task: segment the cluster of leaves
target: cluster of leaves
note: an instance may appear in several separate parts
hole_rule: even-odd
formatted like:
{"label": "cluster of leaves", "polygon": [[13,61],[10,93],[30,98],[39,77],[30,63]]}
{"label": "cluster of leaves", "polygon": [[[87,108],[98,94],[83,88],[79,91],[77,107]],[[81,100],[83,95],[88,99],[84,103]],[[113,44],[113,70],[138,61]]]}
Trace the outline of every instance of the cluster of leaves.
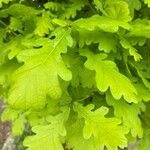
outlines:
{"label": "cluster of leaves", "polygon": [[150,0],[58,0],[44,1],[36,0],[32,1],[20,0],[0,0],[0,97],[8,104],[2,116],[3,121],[8,120],[12,120],[12,132],[14,136],[21,135],[27,126],[32,130],[31,136],[26,136],[23,143],[27,150],[64,150],[64,147],[75,150],[101,150],[105,149],[112,150],[122,149],[127,147],[128,143],[135,143],[138,137],[139,143],[138,150],[148,150],[150,145],[150,102],[150,7]]}

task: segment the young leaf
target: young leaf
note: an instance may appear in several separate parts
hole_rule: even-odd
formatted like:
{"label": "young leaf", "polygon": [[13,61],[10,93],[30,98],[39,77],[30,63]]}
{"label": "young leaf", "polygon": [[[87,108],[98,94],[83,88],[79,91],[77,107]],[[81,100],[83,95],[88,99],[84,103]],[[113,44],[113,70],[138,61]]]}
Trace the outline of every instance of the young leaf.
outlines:
{"label": "young leaf", "polygon": [[14,83],[11,87],[9,92],[8,103],[14,108],[29,109],[27,108],[36,109],[40,109],[44,107],[46,103],[46,96],[48,95],[52,98],[56,99],[60,98],[60,97],[62,93],[59,83],[58,76],[62,78],[63,80],[68,81],[71,79],[71,73],[66,67],[60,55],[62,53],[66,53],[67,49],[67,46],[71,46],[72,44],[72,40],[70,36],[70,34],[68,30],[64,30],[58,29],[55,33],[56,38],[55,39],[51,41],[48,39],[41,39],[41,48],[37,49],[29,49],[22,51],[23,52],[18,55],[19,60],[24,62],[24,65],[22,66],[17,70],[16,71],[13,76],[13,83]]}
{"label": "young leaf", "polygon": [[17,19],[19,18],[11,17],[9,28],[12,30],[16,31],[20,31],[22,27],[22,23],[21,20]]}
{"label": "young leaf", "polygon": [[67,147],[69,148],[73,148],[75,150],[84,150],[82,149],[91,150],[95,150],[100,148],[96,145],[96,144],[93,139],[93,137],[89,138],[90,139],[86,139],[83,137],[83,133],[84,121],[80,119],[76,120],[73,120],[71,117],[71,120],[68,125],[67,132],[67,138],[66,136],[67,142]]}
{"label": "young leaf", "polygon": [[44,35],[49,33],[49,30],[53,30],[53,25],[52,27],[51,21],[49,15],[49,13],[44,12],[42,13],[42,17],[40,17],[40,20],[38,17],[37,21],[36,28],[34,32],[36,34],[40,36],[44,36]]}
{"label": "young leaf", "polygon": [[128,6],[128,4],[124,1],[111,1],[113,2],[109,2],[107,8],[106,6],[105,10],[108,16],[119,21],[128,22],[131,20],[130,12]]}
{"label": "young leaf", "polygon": [[125,136],[125,135],[127,132],[127,130],[120,125],[121,121],[115,118],[106,118],[105,116],[108,112],[108,108],[104,107],[102,107],[94,111],[91,111],[94,109],[94,105],[91,104],[85,107],[84,108],[81,104],[75,103],[74,105],[74,109],[78,114],[79,117],[84,119],[84,121],[83,136],[85,139],[89,139],[93,137],[94,142],[96,145],[97,149],[102,150],[104,149],[104,146],[106,146],[108,150],[109,149],[117,150],[119,145],[120,148],[123,148],[127,146],[127,140]]}
{"label": "young leaf", "polygon": [[85,5],[87,1],[85,0],[80,1],[82,0],[71,0],[71,4],[64,5],[64,11],[62,15],[61,14],[61,18],[66,18],[67,19],[71,18],[75,18],[77,14],[77,11],[80,11]]}
{"label": "young leaf", "polygon": [[133,104],[131,105],[122,100],[118,101],[116,101],[109,93],[108,95],[107,93],[106,98],[108,104],[113,106],[114,108],[114,113],[117,118],[122,119],[123,125],[124,125],[129,128],[130,131],[131,129],[131,133],[133,137],[137,137],[137,135],[140,139],[143,135],[143,131],[141,121],[139,117],[139,116],[141,112],[139,105],[135,104]]}
{"label": "young leaf", "polygon": [[[97,29],[107,32],[109,32],[113,33],[118,31],[119,29],[119,27],[121,27],[128,30],[130,27],[131,26],[127,23],[119,20],[111,19],[113,18],[97,15],[93,15],[92,17],[88,18],[84,18],[84,19],[82,18],[78,20],[77,20],[73,23],[73,27],[74,25],[78,30],[78,28],[81,29],[79,28],[86,30],[93,31]],[[88,27],[87,25],[88,23]]]}
{"label": "young leaf", "polygon": [[47,9],[54,11],[54,10],[57,11],[62,8],[61,7],[62,5],[60,3],[54,2],[48,2],[44,4],[44,7]]}
{"label": "young leaf", "polygon": [[56,150],[63,150],[62,142],[61,141],[60,137],[66,135],[66,130],[64,124],[65,123],[68,116],[69,111],[64,111],[64,112],[55,116],[51,116],[46,120],[50,123],[47,125],[39,125],[32,128],[32,130],[35,134],[36,135],[26,137],[26,138],[23,143],[24,145],[28,147],[27,150],[41,150],[41,147],[44,150],[51,150],[49,149]]}
{"label": "young leaf", "polygon": [[117,42],[117,38],[114,35],[114,34],[109,33],[96,30],[95,31],[91,31],[80,29],[82,30],[78,30],[78,34],[75,34],[74,36],[76,40],[79,44],[79,45],[81,48],[86,45],[91,45],[93,43],[97,43],[99,44],[98,49],[101,51],[105,51],[103,52],[109,53],[111,51],[116,51]]}
{"label": "young leaf", "polygon": [[129,49],[129,54],[134,57],[134,60],[137,61],[141,60],[142,58],[142,57],[137,51],[133,46],[132,48],[132,46],[126,39],[122,38],[120,42],[123,48],[128,49]]}
{"label": "young leaf", "polygon": [[119,72],[117,67],[115,63],[113,61],[107,60],[106,59],[107,56],[102,54],[94,54],[88,50],[81,50],[80,53],[82,56],[86,56],[87,58],[87,62],[86,60],[85,65],[88,69],[93,70],[95,70],[96,74],[95,78],[97,86],[98,89],[103,92],[107,91],[109,87],[112,94],[115,99],[119,99],[123,96],[127,102],[132,102],[137,103],[136,92],[137,94],[136,90],[132,84],[129,79]]}

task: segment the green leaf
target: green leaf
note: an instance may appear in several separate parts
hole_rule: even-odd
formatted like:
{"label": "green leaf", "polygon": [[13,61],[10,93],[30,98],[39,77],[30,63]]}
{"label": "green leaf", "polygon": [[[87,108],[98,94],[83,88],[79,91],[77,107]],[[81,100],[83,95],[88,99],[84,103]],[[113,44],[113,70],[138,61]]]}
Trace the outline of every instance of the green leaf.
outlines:
{"label": "green leaf", "polygon": [[64,5],[64,11],[61,15],[61,18],[66,18],[67,19],[71,18],[75,18],[77,14],[77,11],[80,11],[85,5],[87,1],[85,0],[80,1],[82,0],[72,0],[71,3],[72,4],[68,4]]}
{"label": "green leaf", "polygon": [[1,119],[2,121],[6,121],[10,120],[13,121],[17,119],[20,113],[22,113],[22,111],[13,109],[8,107],[8,108],[5,109],[2,114]]}
{"label": "green leaf", "polygon": [[146,59],[144,60],[141,61],[143,62],[136,64],[138,63],[134,64],[136,63],[133,63],[134,67],[136,70],[139,77],[142,81],[144,84],[146,88],[150,89],[150,86],[149,77],[150,79],[149,74],[150,70],[148,68],[145,72],[145,68],[147,68],[147,64],[146,66],[145,63]]}
{"label": "green leaf", "polygon": [[87,69],[86,67],[85,69],[84,62],[84,58],[80,56],[79,55],[74,49],[72,52],[70,51],[65,55],[63,55],[63,59],[66,65],[68,66],[69,70],[71,70],[72,74],[71,86],[76,87],[80,86],[81,83],[83,87],[85,87],[92,88],[95,84],[94,76],[94,72],[91,72],[93,71]]}
{"label": "green leaf", "polygon": [[79,84],[80,80],[80,72],[81,72],[83,67],[84,61],[82,57],[79,57],[78,53],[77,53],[73,51],[71,53],[71,50],[68,54],[64,55],[63,54],[63,59],[67,66],[69,66],[69,71],[70,69],[72,73],[72,77],[71,84],[74,88],[75,87],[79,86],[80,82]]}
{"label": "green leaf", "polygon": [[142,57],[137,51],[133,46],[132,48],[132,45],[124,38],[122,38],[120,42],[123,48],[128,49],[129,49],[129,54],[134,57],[134,60],[137,61],[141,60],[142,58]]}
{"label": "green leaf", "polygon": [[49,31],[53,30],[53,25],[52,27],[51,21],[49,15],[49,13],[45,12],[43,12],[42,14],[42,18],[41,16],[39,20],[39,18],[37,19],[36,28],[34,32],[36,34],[40,36],[44,36],[44,35],[49,33]]}
{"label": "green leaf", "polygon": [[2,4],[7,4],[12,1],[14,0],[0,0],[0,8],[4,5]]}
{"label": "green leaf", "polygon": [[48,2],[44,4],[44,6],[46,9],[58,11],[60,8],[61,10],[61,4],[56,2]]}
{"label": "green leaf", "polygon": [[147,6],[150,7],[150,0],[144,0],[144,3],[149,5]]}
{"label": "green leaf", "polygon": [[135,37],[143,37],[150,38],[150,33],[149,35],[150,31],[150,20],[142,19],[144,20],[140,19],[138,19],[133,22],[132,23],[130,30],[130,32],[126,34],[128,35],[126,36]]}
{"label": "green leaf", "polygon": [[3,45],[3,51],[7,52],[8,53],[8,57],[10,60],[17,56],[21,51],[25,49],[25,46],[23,44],[23,40],[25,43],[25,38],[24,38],[20,36],[17,37],[10,41],[6,44]]}
{"label": "green leaf", "polygon": [[85,64],[86,67],[91,70],[95,70],[96,74],[95,78],[97,86],[98,89],[103,92],[107,91],[109,87],[112,94],[115,99],[119,99],[123,96],[126,101],[128,102],[132,102],[137,103],[136,92],[137,94],[136,90],[128,78],[119,72],[117,67],[115,63],[113,61],[107,60],[106,59],[107,56],[104,54],[94,54],[88,50],[81,50],[80,52],[82,56],[86,56],[87,58],[87,60]]}
{"label": "green leaf", "polygon": [[[26,18],[36,16],[34,15],[38,14],[39,11],[33,8],[34,7],[29,7],[25,5],[21,4],[16,4],[18,3],[11,5],[7,10],[6,8],[6,13],[18,18],[23,17],[21,18]],[[32,19],[34,19],[33,17]]]}
{"label": "green leaf", "polygon": [[94,111],[94,105],[91,104],[85,107],[84,108],[81,104],[75,103],[74,105],[74,109],[78,114],[79,117],[84,118],[84,122],[83,135],[84,139],[90,139],[92,136],[97,149],[102,150],[103,150],[105,146],[109,149],[117,150],[119,145],[120,148],[123,148],[127,146],[127,140],[125,136],[125,135],[127,132],[127,130],[120,125],[121,121],[115,118],[106,118],[105,116],[108,112],[108,108],[104,107],[100,107],[100,108]]}
{"label": "green leaf", "polygon": [[[25,140],[23,149],[34,150],[61,150],[65,149],[72,150],[107,150],[129,149],[130,142],[136,142],[137,138],[141,150],[149,150],[150,108],[150,5],[149,0],[42,0],[0,0],[0,98],[4,103],[4,112],[2,116],[2,121],[10,121],[12,134],[16,136],[21,135]],[[17,145],[15,149],[21,149]],[[31,136],[27,137],[28,132]]]}
{"label": "green leaf", "polygon": [[137,96],[139,100],[138,99],[139,102],[143,100],[143,101],[147,102],[150,101],[150,89],[145,86],[143,85],[145,84],[138,82],[140,83],[135,83],[134,86],[136,88],[138,95],[139,96]]}
{"label": "green leaf", "polygon": [[97,145],[95,143],[93,139],[93,137],[89,138],[90,139],[86,139],[83,137],[83,133],[84,121],[80,119],[79,121],[79,119],[77,120],[72,119],[73,118],[72,116],[71,121],[68,123],[67,134],[67,138],[66,136],[67,141],[66,144],[67,142],[67,147],[69,148],[73,148],[75,150],[85,150],[83,149],[90,150],[95,150],[97,149]]}
{"label": "green leaf", "polygon": [[143,139],[141,139],[139,148],[136,149],[138,150],[148,150],[150,146],[150,141],[149,143],[150,139],[150,130],[146,130],[148,131],[145,131],[145,134]]}
{"label": "green leaf", "polygon": [[107,93],[106,98],[108,104],[113,106],[114,108],[114,113],[117,118],[122,119],[122,121],[123,125],[124,125],[130,129],[128,130],[130,130],[133,137],[137,137],[137,135],[140,139],[143,135],[143,131],[141,121],[139,117],[139,116],[141,113],[141,112],[140,108],[138,104],[133,104],[131,105],[122,100],[116,101],[109,93],[108,95]]}
{"label": "green leaf", "polygon": [[105,9],[106,12],[108,16],[119,21],[127,22],[131,20],[130,12],[128,6],[128,4],[124,1],[111,1],[113,2],[108,3],[108,5]]}
{"label": "green leaf", "polygon": [[60,138],[66,135],[65,123],[68,117],[69,112],[67,108],[66,111],[55,116],[49,116],[49,118],[47,118],[47,121],[50,123],[46,125],[39,125],[32,128],[32,130],[35,134],[36,135],[26,137],[26,138],[23,143],[24,145],[28,147],[27,150],[41,150],[41,146],[43,150],[51,150],[49,149],[56,150],[63,150],[62,142]]}
{"label": "green leaf", "polygon": [[16,136],[22,135],[23,131],[24,131],[25,127],[26,120],[25,117],[28,112],[24,112],[21,110],[16,110],[11,108],[7,108],[3,113],[1,118],[3,122],[4,121],[12,121],[12,133],[15,137]]}
{"label": "green leaf", "polygon": [[21,115],[21,116],[14,121],[13,120],[12,127],[12,135],[14,136],[18,136],[22,135],[25,129],[25,125],[26,121],[23,115]]}
{"label": "green leaf", "polygon": [[102,0],[94,0],[94,3],[101,12],[105,15],[107,15],[107,14],[104,9],[104,3],[106,3]]}
{"label": "green leaf", "polygon": [[[47,104],[43,109],[38,111],[34,110],[30,111],[32,110],[30,110],[28,115],[26,117],[29,123],[32,127],[39,125],[43,125],[43,124],[47,123],[46,118],[47,116],[52,115],[58,115],[56,114],[60,113],[60,108],[58,104],[60,100],[56,100],[58,101],[48,98],[48,100]],[[66,99],[66,96],[63,94],[62,96]]]}
{"label": "green leaf", "polygon": [[95,78],[94,79],[95,73],[95,72],[90,70],[86,68],[83,68],[80,73],[80,77],[81,81],[83,87],[94,88],[96,87]]}
{"label": "green leaf", "polygon": [[79,33],[74,35],[76,39],[76,40],[79,44],[79,45],[81,48],[86,45],[91,45],[93,43],[97,43],[99,44],[98,49],[101,51],[105,51],[103,52],[109,53],[111,51],[116,51],[117,42],[117,38],[114,36],[115,35],[110,33],[94,30],[96,31],[90,31],[81,29],[77,32]]}
{"label": "green leaf", "polygon": [[111,32],[113,33],[118,31],[119,29],[119,27],[121,27],[128,30],[130,27],[130,25],[128,23],[118,20],[113,19],[109,17],[102,16],[96,15],[91,16],[93,17],[87,18],[82,19],[84,18],[82,18],[78,20],[77,20],[73,23],[73,27],[74,25],[78,30],[78,28],[81,29],[79,28],[86,30],[93,31],[97,29],[107,32]]}
{"label": "green leaf", "polygon": [[128,6],[131,12],[132,16],[134,16],[134,12],[135,10],[139,10],[141,8],[141,4],[140,0],[126,0],[126,1],[128,4]]}
{"label": "green leaf", "polygon": [[27,108],[36,109],[41,109],[45,106],[46,102],[46,96],[48,95],[52,98],[57,99],[61,97],[62,91],[60,87],[59,80],[58,76],[59,78],[60,76],[63,80],[68,81],[71,79],[71,73],[66,67],[60,55],[62,53],[66,53],[67,51],[67,46],[72,46],[72,39],[70,36],[70,32],[67,30],[59,29],[54,32],[54,34],[56,37],[54,40],[44,39],[37,40],[37,43],[41,45],[39,46],[42,48],[28,49],[21,52],[18,56],[19,61],[23,61],[24,65],[14,72],[13,77],[13,83],[14,83],[11,87],[9,91],[8,103],[14,108],[29,109]]}
{"label": "green leaf", "polygon": [[18,19],[14,17],[11,17],[9,28],[12,30],[16,31],[20,31],[22,28],[22,24],[21,20]]}
{"label": "green leaf", "polygon": [[56,19],[56,18],[52,20],[52,22],[62,27],[64,27],[68,25],[69,25],[67,21],[60,19]]}
{"label": "green leaf", "polygon": [[5,64],[1,65],[0,66],[0,85],[4,85],[6,83],[10,82],[13,72],[20,66],[17,62],[13,60],[13,61],[6,62]]}

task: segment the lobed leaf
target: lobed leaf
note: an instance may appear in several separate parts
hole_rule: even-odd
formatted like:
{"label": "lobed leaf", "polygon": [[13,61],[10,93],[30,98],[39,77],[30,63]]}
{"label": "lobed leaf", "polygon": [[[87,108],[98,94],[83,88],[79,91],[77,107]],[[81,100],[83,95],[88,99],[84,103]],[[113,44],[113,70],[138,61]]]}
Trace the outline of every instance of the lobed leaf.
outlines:
{"label": "lobed leaf", "polygon": [[109,149],[117,150],[118,149],[117,147],[123,148],[127,146],[127,140],[125,136],[125,135],[127,132],[127,130],[118,124],[122,123],[119,120],[115,118],[106,118],[105,116],[108,112],[108,108],[104,107],[102,107],[94,111],[91,111],[94,109],[94,105],[91,104],[84,107],[80,104],[76,103],[74,105],[74,109],[78,114],[79,117],[84,118],[83,137],[87,140],[91,138],[92,140],[93,138],[93,142],[96,148],[96,149],[103,150],[105,146]]}
{"label": "lobed leaf", "polygon": [[56,33],[56,38],[52,41],[51,41],[47,39],[41,39],[41,44],[42,47],[38,49],[30,49],[22,51],[18,56],[19,60],[24,62],[24,65],[22,66],[17,70],[15,72],[13,76],[13,84],[10,89],[9,92],[8,102],[13,108],[30,109],[28,108],[35,109],[41,109],[45,106],[46,102],[46,96],[48,95],[52,98],[56,99],[60,98],[60,97],[62,93],[60,85],[58,76],[62,78],[63,80],[68,81],[71,79],[71,73],[66,67],[60,55],[62,53],[66,53],[67,51],[67,46],[71,46],[73,44],[72,43],[69,31],[64,30],[60,30],[58,29]]}
{"label": "lobed leaf", "polygon": [[83,50],[79,53],[83,56],[86,56],[87,58],[87,62],[86,60],[85,65],[88,69],[93,70],[95,70],[96,74],[95,76],[95,80],[97,85],[97,87],[100,91],[104,92],[108,90],[109,87],[110,89],[110,90],[112,94],[115,99],[119,99],[123,96],[127,102],[132,102],[137,103],[136,93],[137,95],[137,93],[135,88],[127,77],[120,73],[116,65],[113,61],[107,60],[106,59],[107,56],[103,54],[94,54],[88,50]]}

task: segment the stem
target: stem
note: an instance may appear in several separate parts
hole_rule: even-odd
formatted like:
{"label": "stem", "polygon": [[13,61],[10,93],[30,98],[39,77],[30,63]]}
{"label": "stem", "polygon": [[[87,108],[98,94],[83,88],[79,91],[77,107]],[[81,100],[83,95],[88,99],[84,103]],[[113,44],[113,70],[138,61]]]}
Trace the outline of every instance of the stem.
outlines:
{"label": "stem", "polygon": [[9,31],[15,36],[17,36],[17,34],[13,31],[9,29],[6,23],[1,20],[0,19],[0,23],[5,27],[8,28]]}
{"label": "stem", "polygon": [[1,19],[0,22],[4,27],[8,27],[7,26]]}

